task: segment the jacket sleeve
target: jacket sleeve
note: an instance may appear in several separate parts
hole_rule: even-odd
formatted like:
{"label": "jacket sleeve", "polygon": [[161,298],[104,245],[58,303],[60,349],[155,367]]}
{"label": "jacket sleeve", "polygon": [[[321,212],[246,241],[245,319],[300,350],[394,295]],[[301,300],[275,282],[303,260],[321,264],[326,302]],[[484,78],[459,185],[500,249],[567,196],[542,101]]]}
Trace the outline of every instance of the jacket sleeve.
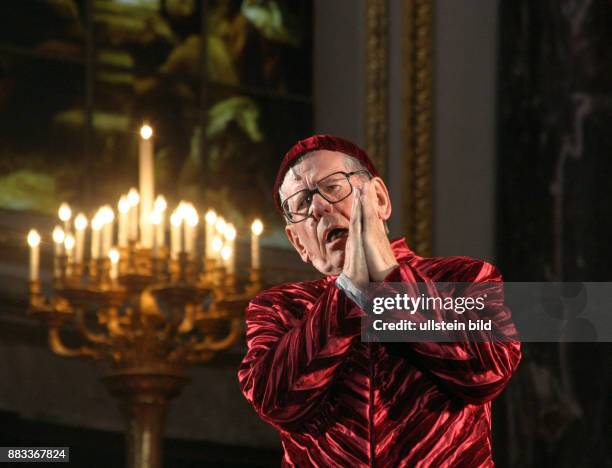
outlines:
{"label": "jacket sleeve", "polygon": [[[496,398],[508,383],[521,358],[520,342],[516,338],[514,326],[510,318],[510,311],[504,306],[502,277],[498,270],[489,263],[464,258],[459,259],[460,264],[450,265],[453,270],[462,269],[466,275],[458,281],[468,281],[472,284],[464,294],[471,295],[469,290],[487,293],[486,309],[480,314],[492,319],[496,326],[502,328],[503,338],[490,338],[476,337],[476,333],[462,332],[461,339],[453,342],[413,342],[408,344],[407,353],[417,366],[432,377],[442,389],[471,403],[480,404]],[[428,288],[436,288],[435,283],[416,268],[411,267],[408,263],[402,263],[385,279],[385,283],[426,283]],[[418,320],[426,320],[428,312],[417,311],[414,317]]]}
{"label": "jacket sleeve", "polygon": [[[319,297],[311,297],[308,292],[295,285],[291,292],[281,288],[267,291],[253,300],[246,310],[246,334],[248,351],[240,366],[238,377],[243,394],[262,418],[279,429],[294,430],[308,421],[324,399],[336,372],[347,355],[351,344],[359,338],[363,311],[331,282]],[[305,307],[303,319],[296,319],[296,312]]]}

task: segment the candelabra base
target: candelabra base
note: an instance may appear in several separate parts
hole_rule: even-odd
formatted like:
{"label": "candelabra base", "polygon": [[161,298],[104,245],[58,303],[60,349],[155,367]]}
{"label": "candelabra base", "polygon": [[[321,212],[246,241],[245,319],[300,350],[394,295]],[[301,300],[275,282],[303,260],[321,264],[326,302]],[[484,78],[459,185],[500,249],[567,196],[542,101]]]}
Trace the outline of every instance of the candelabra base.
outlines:
{"label": "candelabra base", "polygon": [[185,385],[189,380],[181,370],[158,367],[141,367],[116,371],[106,376],[102,380],[112,396],[118,399],[120,409],[124,415],[127,426],[126,435],[126,468],[161,468],[163,464],[163,448],[164,424],[169,405],[171,399],[179,395]]}

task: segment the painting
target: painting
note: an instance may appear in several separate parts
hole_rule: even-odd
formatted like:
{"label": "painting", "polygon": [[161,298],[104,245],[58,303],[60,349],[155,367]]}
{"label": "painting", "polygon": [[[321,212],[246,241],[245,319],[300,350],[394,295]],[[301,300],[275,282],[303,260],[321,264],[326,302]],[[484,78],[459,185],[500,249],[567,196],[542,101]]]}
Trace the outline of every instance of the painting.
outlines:
{"label": "painting", "polygon": [[236,223],[239,230],[246,227],[254,216],[262,217],[271,234],[282,229],[282,220],[274,211],[270,190],[279,160],[292,143],[312,132],[312,2],[304,0],[24,0],[3,2],[0,6],[0,142],[0,208],[54,213],[63,200],[85,211],[115,200],[138,181],[138,130],[144,121],[154,128],[156,192],[165,194],[171,204],[187,198],[203,210],[212,206]]}

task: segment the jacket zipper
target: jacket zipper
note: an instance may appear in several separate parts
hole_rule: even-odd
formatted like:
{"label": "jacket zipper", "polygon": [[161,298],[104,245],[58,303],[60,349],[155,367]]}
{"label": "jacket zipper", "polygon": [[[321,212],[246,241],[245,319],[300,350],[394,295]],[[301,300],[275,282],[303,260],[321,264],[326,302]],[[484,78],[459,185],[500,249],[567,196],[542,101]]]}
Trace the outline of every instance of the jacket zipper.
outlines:
{"label": "jacket zipper", "polygon": [[369,371],[370,375],[369,390],[369,406],[368,410],[369,412],[368,416],[369,424],[369,439],[370,449],[369,464],[370,468],[374,468],[375,465],[374,460],[375,455],[374,442],[374,423],[373,419],[374,415],[373,407],[374,401],[374,391],[373,387],[374,383],[374,367],[373,361],[372,350],[373,344],[368,342],[369,358]]}

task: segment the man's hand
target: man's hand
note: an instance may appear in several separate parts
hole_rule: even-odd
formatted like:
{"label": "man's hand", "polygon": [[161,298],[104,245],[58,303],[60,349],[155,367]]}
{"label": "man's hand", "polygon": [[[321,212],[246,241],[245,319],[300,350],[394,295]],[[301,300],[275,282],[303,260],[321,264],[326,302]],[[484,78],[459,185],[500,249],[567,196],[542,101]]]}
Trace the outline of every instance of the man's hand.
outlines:
{"label": "man's hand", "polygon": [[369,279],[368,266],[366,260],[362,230],[363,226],[362,221],[362,203],[360,195],[361,193],[360,189],[356,188],[354,196],[348,236],[345,248],[345,258],[343,272],[352,282],[356,286],[361,289],[368,285]]}
{"label": "man's hand", "polygon": [[397,267],[398,263],[393,253],[386,231],[383,220],[379,217],[377,207],[376,195],[371,181],[365,183],[360,192],[363,230],[362,236],[367,266],[367,270],[372,281],[383,281],[386,276]]}

